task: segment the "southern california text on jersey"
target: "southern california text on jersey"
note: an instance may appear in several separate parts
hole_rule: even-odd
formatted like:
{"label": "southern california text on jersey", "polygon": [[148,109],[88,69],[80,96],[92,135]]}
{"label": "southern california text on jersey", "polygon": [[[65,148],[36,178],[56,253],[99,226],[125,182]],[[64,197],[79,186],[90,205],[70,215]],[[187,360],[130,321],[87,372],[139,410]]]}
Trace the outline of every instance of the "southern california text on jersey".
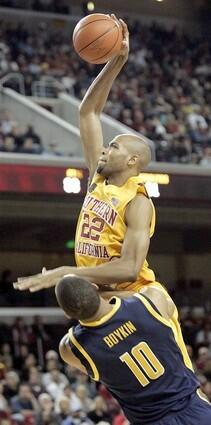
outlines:
{"label": "southern california text on jersey", "polygon": [[[104,178],[100,175],[96,174],[90,186],[87,194],[85,198],[78,222],[76,236],[75,255],[77,266],[83,266],[87,267],[96,266],[111,260],[116,257],[120,257],[121,253],[122,245],[127,228],[125,221],[125,211],[128,204],[138,193],[148,197],[145,187],[141,182],[140,176],[130,177],[123,186],[119,187],[112,185],[107,185]],[[153,271],[149,268],[146,259],[140,271],[137,284],[144,284],[148,282],[153,282],[155,278]],[[153,204],[153,215],[150,230],[150,236],[154,234],[155,220],[155,212]],[[127,287],[129,283],[124,283],[120,287]]]}

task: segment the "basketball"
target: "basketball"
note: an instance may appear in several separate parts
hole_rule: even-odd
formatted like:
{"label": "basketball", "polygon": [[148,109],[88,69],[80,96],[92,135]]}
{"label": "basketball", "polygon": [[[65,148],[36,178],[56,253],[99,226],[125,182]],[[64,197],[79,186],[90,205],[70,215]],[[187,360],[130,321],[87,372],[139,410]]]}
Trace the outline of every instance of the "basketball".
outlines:
{"label": "basketball", "polygon": [[121,25],[108,15],[98,13],[87,16],[79,21],[74,30],[73,35],[73,44],[76,51],[81,58],[87,62],[95,64],[102,64],[108,62],[114,54],[116,54],[120,51],[123,37],[122,34],[122,29]]}

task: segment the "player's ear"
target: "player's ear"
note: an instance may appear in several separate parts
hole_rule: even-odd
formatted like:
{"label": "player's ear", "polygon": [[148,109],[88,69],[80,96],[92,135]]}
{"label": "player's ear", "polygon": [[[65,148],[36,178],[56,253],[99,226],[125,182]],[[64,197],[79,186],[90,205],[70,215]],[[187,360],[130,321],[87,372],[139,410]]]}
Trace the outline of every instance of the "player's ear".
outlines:
{"label": "player's ear", "polygon": [[128,165],[129,167],[133,166],[137,163],[138,159],[138,155],[133,155],[133,157],[132,155],[128,161]]}

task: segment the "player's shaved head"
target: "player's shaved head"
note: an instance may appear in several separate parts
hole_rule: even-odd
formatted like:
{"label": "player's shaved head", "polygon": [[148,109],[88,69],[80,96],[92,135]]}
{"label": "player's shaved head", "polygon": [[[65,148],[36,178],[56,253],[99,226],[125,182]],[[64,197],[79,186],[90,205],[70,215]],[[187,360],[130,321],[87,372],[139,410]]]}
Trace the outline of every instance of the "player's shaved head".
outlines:
{"label": "player's shaved head", "polygon": [[139,170],[140,172],[143,168],[147,166],[151,160],[151,151],[149,143],[143,136],[138,136],[131,134],[122,134],[118,136],[117,136],[116,140],[121,143],[123,143],[126,148],[131,155],[136,155],[137,157],[137,161]]}
{"label": "player's shaved head", "polygon": [[98,293],[94,287],[86,280],[78,277],[74,275],[69,275],[61,279],[56,285],[55,292],[58,303],[68,317],[74,318],[78,320],[86,320],[94,316],[98,309],[100,305],[100,297]]}

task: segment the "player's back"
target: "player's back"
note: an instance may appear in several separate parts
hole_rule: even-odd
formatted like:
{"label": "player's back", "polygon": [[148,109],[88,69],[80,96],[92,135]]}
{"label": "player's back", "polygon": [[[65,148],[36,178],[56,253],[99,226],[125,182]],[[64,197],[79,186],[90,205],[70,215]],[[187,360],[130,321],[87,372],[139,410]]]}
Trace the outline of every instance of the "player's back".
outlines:
{"label": "player's back", "polygon": [[181,352],[175,340],[173,331],[171,327],[171,322],[163,318],[149,300],[142,295],[136,295],[126,300],[113,299],[114,307],[111,313],[96,322],[83,324],[82,322],[70,331],[70,339],[73,351],[78,356],[90,375],[104,383],[118,400],[126,414],[132,424],[149,423],[160,419],[168,413],[180,410],[186,406],[190,397],[195,391],[199,385],[193,371],[185,366]]}

